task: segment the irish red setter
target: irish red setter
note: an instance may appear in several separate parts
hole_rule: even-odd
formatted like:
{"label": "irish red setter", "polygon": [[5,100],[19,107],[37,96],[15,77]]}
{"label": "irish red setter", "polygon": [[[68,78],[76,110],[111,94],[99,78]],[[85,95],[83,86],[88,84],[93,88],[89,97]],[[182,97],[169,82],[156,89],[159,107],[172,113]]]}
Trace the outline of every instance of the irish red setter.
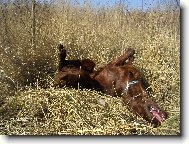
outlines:
{"label": "irish red setter", "polygon": [[133,66],[134,54],[134,49],[129,49],[121,56],[117,58],[109,63],[104,67],[97,71],[94,71],[95,63],[89,59],[77,60],[65,60],[66,56],[66,51],[63,45],[59,45],[59,56],[60,60],[59,65],[58,72],[55,76],[55,85],[61,87],[65,86],[77,88],[86,88],[93,89],[101,91],[106,94],[113,96],[121,96],[125,104],[129,106],[132,111],[136,114],[142,117],[151,123],[157,126],[161,124],[167,117],[167,113],[159,108],[157,104],[151,99],[149,94],[147,90],[145,89],[145,85],[143,81],[143,77],[141,73],[138,69]]}

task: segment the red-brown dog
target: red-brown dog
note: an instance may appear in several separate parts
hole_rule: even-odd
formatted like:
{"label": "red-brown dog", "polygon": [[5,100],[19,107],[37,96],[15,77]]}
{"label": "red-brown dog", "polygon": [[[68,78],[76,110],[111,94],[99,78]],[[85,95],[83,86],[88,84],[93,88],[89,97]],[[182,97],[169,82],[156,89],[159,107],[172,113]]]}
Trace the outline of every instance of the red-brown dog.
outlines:
{"label": "red-brown dog", "polygon": [[55,85],[60,87],[67,86],[77,88],[79,87],[93,89],[101,91],[106,94],[113,96],[121,96],[125,104],[127,104],[134,113],[137,114],[156,126],[161,124],[167,117],[167,113],[159,108],[157,104],[151,99],[149,94],[147,90],[145,89],[141,72],[132,65],[134,59],[133,54],[134,56],[134,49],[129,49],[121,56],[117,58],[98,71],[94,72],[95,63],[89,59],[79,60],[65,60],[66,56],[66,51],[63,46],[64,45],[59,45],[59,52],[60,60],[59,65],[58,72],[55,76]]}

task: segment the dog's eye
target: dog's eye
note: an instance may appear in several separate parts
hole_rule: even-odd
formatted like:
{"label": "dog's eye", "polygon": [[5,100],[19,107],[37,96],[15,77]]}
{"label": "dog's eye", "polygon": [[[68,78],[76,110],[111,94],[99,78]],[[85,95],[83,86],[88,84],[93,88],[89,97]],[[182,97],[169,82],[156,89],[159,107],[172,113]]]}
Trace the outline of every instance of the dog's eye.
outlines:
{"label": "dog's eye", "polygon": [[133,71],[130,71],[129,73],[129,77],[130,75],[131,77],[135,75],[134,74]]}

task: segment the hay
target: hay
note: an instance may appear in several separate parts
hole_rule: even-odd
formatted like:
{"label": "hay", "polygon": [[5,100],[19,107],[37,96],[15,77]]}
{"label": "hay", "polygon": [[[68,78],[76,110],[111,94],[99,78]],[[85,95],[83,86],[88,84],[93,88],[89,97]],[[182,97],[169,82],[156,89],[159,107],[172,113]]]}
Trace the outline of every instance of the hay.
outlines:
{"label": "hay", "polygon": [[[7,103],[0,108],[0,114],[5,121],[0,125],[4,127],[0,134],[13,135],[130,135],[134,134],[143,135],[174,135],[179,133],[179,129],[176,127],[180,125],[174,122],[179,118],[177,114],[172,116],[167,122],[169,124],[172,122],[172,125],[164,124],[159,128],[154,128],[147,123],[144,119],[138,117],[131,112],[129,110],[122,102],[121,98],[114,98],[110,96],[103,95],[95,91],[70,89],[65,88],[61,89],[52,89],[48,89],[30,90],[23,92],[21,92],[14,97],[8,99]],[[98,100],[104,101],[104,105],[100,104]]]}

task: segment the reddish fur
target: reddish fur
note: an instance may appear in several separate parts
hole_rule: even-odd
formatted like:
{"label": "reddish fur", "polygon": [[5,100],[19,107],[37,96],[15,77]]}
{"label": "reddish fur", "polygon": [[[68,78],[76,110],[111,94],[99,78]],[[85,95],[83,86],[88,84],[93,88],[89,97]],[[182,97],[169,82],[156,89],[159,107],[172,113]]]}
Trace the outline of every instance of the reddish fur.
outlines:
{"label": "reddish fur", "polygon": [[[61,87],[66,85],[67,86],[77,88],[79,83],[80,87],[94,89],[99,90],[103,92],[112,96],[121,96],[125,104],[129,106],[133,112],[139,115],[148,121],[158,126],[161,123],[156,119],[152,119],[152,115],[149,110],[152,105],[158,108],[157,104],[149,97],[149,94],[144,87],[142,75],[140,71],[133,66],[132,63],[134,59],[133,54],[134,56],[134,49],[129,49],[121,56],[115,59],[104,67],[98,71],[94,72],[95,63],[89,59],[79,60],[65,60],[66,55],[66,51],[63,46],[59,46],[60,56],[59,70],[55,78],[55,84]],[[138,81],[138,83],[129,86],[128,90],[126,92],[126,87],[128,82]],[[167,113],[160,109],[160,114],[164,114],[165,118],[167,118]],[[127,60],[127,63],[124,62]],[[138,95],[138,97],[134,97]]]}

